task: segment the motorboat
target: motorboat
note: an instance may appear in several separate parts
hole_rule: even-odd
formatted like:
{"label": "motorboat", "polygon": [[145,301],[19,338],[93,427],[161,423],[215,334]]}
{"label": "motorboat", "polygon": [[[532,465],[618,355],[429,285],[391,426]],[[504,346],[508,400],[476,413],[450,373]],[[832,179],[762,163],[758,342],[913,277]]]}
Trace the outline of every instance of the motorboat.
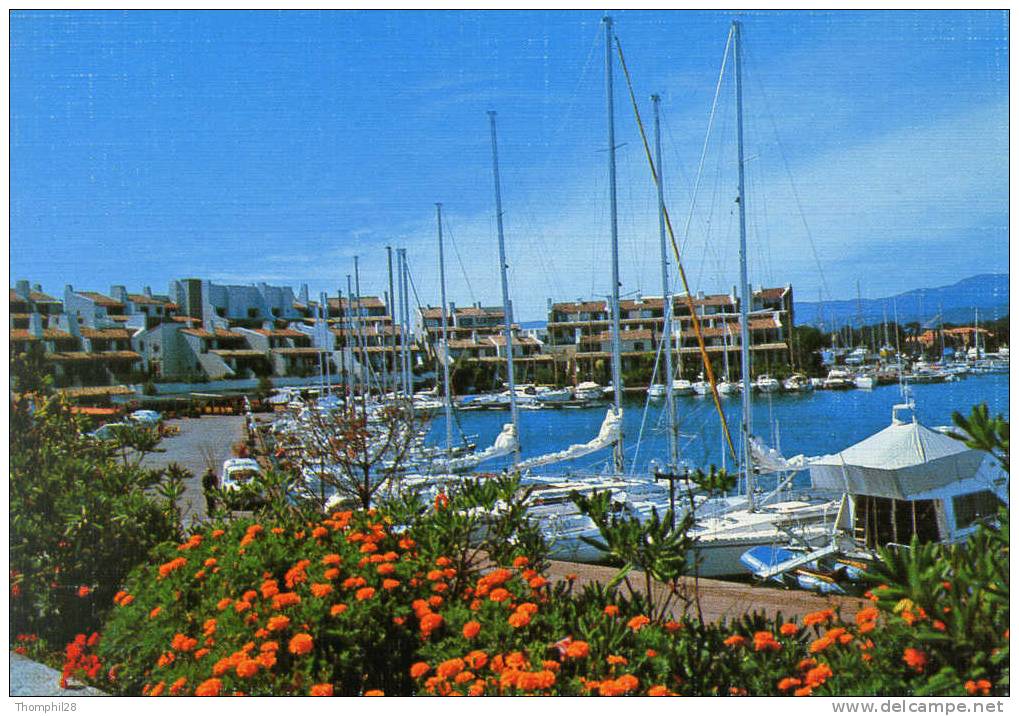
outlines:
{"label": "motorboat", "polygon": [[673,382],[673,391],[674,395],[689,395],[694,393],[693,385],[690,381],[683,379],[675,379]]}
{"label": "motorboat", "polygon": [[755,388],[763,392],[769,393],[776,392],[780,389],[780,384],[778,380],[766,374],[763,374],[758,377],[754,384]]}
{"label": "motorboat", "polygon": [[875,375],[870,373],[862,373],[855,376],[853,380],[854,385],[858,388],[865,389],[873,389],[877,384],[877,379]]}
{"label": "motorboat", "polygon": [[831,369],[823,383],[823,388],[829,390],[843,390],[850,389],[854,387],[853,377],[851,373],[845,370],[835,369]]}
{"label": "motorboat", "polygon": [[806,376],[802,374],[794,374],[783,381],[783,389],[788,392],[805,392],[813,389],[813,385],[810,379]]}
{"label": "motorboat", "polygon": [[586,381],[577,385],[573,391],[574,399],[578,401],[601,401],[604,397],[604,391],[602,386],[594,382]]}
{"label": "motorboat", "polygon": [[666,397],[667,389],[666,391],[667,385],[656,383],[650,385],[647,390],[648,397],[652,399],[662,399]]}

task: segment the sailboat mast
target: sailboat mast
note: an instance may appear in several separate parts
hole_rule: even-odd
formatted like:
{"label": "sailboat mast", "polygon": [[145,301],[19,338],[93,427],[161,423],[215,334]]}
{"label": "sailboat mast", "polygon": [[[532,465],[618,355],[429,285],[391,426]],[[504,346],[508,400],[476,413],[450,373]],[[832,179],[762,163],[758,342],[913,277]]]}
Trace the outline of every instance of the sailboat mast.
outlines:
{"label": "sailboat mast", "polygon": [[[615,414],[619,416],[622,411],[622,398],[619,293],[620,284],[619,274],[616,169],[613,94],[612,46],[612,18],[607,16],[603,18],[605,27],[605,65],[609,179],[611,242],[612,281],[611,302],[611,331],[612,351],[611,364]],[[617,472],[622,472],[624,468],[624,460],[622,432],[614,447],[614,467]]]}
{"label": "sailboat mast", "polygon": [[747,266],[745,194],[744,189],[744,156],[741,67],[742,63],[741,40],[741,25],[739,21],[733,21],[735,84],[737,124],[738,178],[738,198],[740,238],[739,258],[740,262],[740,281],[741,367],[743,387],[742,396],[743,409],[742,424],[744,463],[744,478],[747,490],[748,508],[751,512],[755,510],[753,476],[750,454],[751,408],[750,346],[749,313],[750,299]]}
{"label": "sailboat mast", "polygon": [[[392,385],[387,385],[387,392],[391,389],[395,396],[396,391],[395,387],[397,382],[396,373],[395,357],[396,351],[396,326],[397,312],[394,312],[395,296],[394,289],[392,247],[386,246],[388,270],[388,278],[389,294],[387,298],[387,308],[390,315],[393,340],[393,348],[392,355],[389,354],[389,336],[386,337],[386,350],[385,354],[387,364],[391,358],[393,359],[391,375]],[[401,332],[400,344],[402,344],[403,337]]]}
{"label": "sailboat mast", "polygon": [[[489,111],[493,173],[496,207],[496,213],[504,319],[504,332],[507,356],[507,379],[510,395],[511,421],[518,436],[519,434],[519,423],[517,401],[515,386],[512,327],[513,322],[512,309],[509,298],[501,193],[501,186],[498,163],[496,124],[496,111]],[[514,451],[514,466],[520,461],[519,440]]]}
{"label": "sailboat mast", "polygon": [[436,203],[438,234],[440,284],[442,340],[442,354],[444,393],[444,405],[446,429],[446,449],[448,454],[452,452],[453,437],[452,412],[449,363],[449,345],[447,329],[446,296],[442,223],[442,203]]}
{"label": "sailboat mast", "polygon": [[669,459],[669,471],[674,474],[678,468],[678,444],[676,430],[676,411],[673,392],[672,337],[672,298],[669,291],[668,264],[666,237],[661,144],[660,123],[660,96],[656,94],[651,96],[654,114],[656,180],[657,184],[663,305],[665,368],[665,383],[668,425]]}
{"label": "sailboat mast", "polygon": [[[403,318],[404,322],[403,329],[409,340],[411,319],[410,312],[409,281],[409,267],[407,258],[406,249],[402,249],[402,284]],[[411,349],[408,341],[404,348],[404,361],[405,383],[408,399],[412,400],[414,392]]]}

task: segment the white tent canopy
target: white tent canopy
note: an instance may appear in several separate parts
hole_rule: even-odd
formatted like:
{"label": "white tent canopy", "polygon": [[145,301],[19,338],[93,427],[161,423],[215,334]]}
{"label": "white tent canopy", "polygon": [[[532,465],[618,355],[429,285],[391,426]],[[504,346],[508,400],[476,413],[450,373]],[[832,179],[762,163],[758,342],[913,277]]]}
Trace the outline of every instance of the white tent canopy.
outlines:
{"label": "white tent canopy", "polygon": [[810,461],[809,466],[813,486],[819,489],[842,490],[855,494],[907,500],[922,494],[977,475],[986,456],[981,452],[967,448],[962,442],[925,427],[914,420],[909,422],[895,420],[889,427],[835,454],[823,456]]}

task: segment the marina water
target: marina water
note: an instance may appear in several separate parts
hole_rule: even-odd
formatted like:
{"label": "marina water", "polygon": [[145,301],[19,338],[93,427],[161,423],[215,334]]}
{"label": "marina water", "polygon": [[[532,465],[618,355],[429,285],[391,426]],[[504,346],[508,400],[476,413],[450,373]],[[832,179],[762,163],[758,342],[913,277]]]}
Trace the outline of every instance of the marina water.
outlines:
{"label": "marina water", "polygon": [[[844,449],[890,425],[892,406],[904,400],[898,385],[885,385],[870,390],[824,391],[767,394],[755,393],[752,412],[753,433],[788,457],[800,454],[814,457]],[[973,406],[986,401],[992,414],[1008,415],[1009,376],[1005,374],[974,374],[953,382],[913,385],[909,387],[919,421],[930,427],[951,425],[954,410],[967,415]],[[591,408],[520,410],[520,438],[522,458],[532,457],[588,441],[596,435],[610,403],[606,401]],[[682,396],[676,398],[682,462],[691,469],[713,465],[736,468],[724,445],[718,416],[710,396]],[[644,399],[629,395],[624,402],[624,430],[628,473],[648,477],[656,462],[663,470],[668,454],[664,400],[650,402],[646,412]],[[510,417],[508,409],[459,412],[455,417],[454,435],[464,434],[476,440],[479,451],[490,444]],[[611,468],[611,452],[606,450],[577,460],[544,467],[534,472],[552,475],[568,473],[601,473]],[[722,403],[737,452],[739,447],[740,400],[738,396],[722,397]],[[441,412],[430,422],[429,443],[444,445],[445,423]],[[481,470],[497,471],[509,466],[509,459],[496,459],[482,465]],[[807,481],[806,473],[799,475],[797,481]]]}

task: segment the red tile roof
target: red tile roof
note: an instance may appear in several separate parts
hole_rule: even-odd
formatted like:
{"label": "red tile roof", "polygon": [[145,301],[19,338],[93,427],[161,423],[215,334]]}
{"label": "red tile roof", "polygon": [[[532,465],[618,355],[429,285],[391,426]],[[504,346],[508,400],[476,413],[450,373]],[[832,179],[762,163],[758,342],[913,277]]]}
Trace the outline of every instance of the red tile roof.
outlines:
{"label": "red tile roof", "polygon": [[97,305],[107,307],[122,307],[123,303],[103,294],[97,292],[77,291],[77,295],[90,299]]}
{"label": "red tile roof", "polygon": [[[43,330],[43,340],[59,340],[70,339],[73,337],[71,334],[61,330],[48,328]],[[36,337],[31,335],[27,329],[11,329],[9,332],[9,341],[40,340]]]}
{"label": "red tile roof", "polygon": [[98,329],[82,327],[79,331],[83,337],[91,339],[131,339],[131,333],[126,329]]}

